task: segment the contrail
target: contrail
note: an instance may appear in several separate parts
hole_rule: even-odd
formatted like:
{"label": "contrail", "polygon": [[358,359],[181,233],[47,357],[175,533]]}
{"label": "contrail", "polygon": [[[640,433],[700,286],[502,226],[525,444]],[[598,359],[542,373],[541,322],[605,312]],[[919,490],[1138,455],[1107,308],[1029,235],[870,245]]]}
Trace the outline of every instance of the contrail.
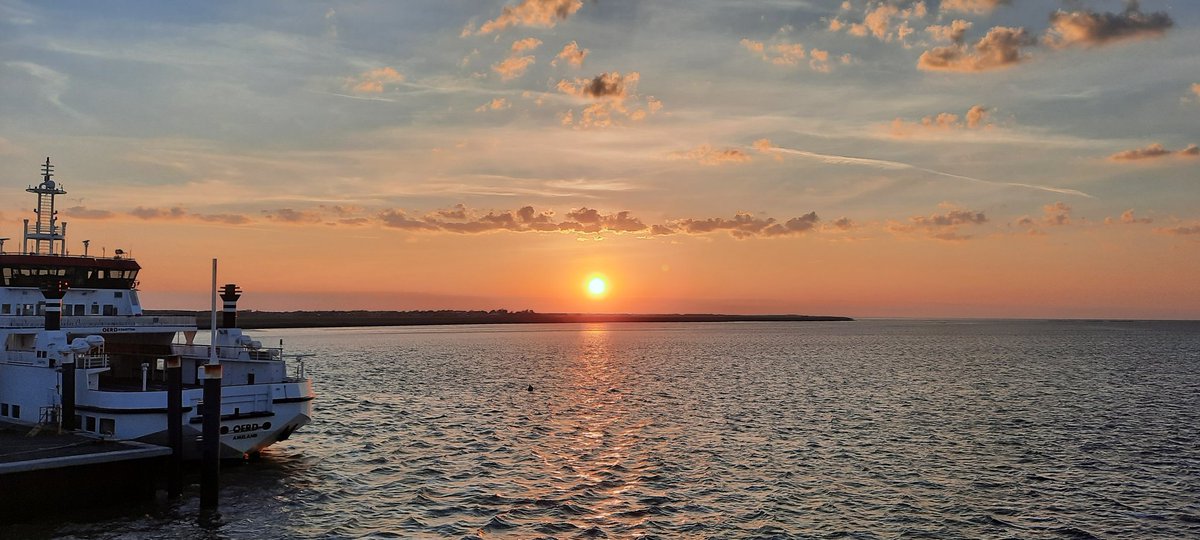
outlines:
{"label": "contrail", "polygon": [[768,150],[817,160],[825,163],[841,165],[858,165],[878,168],[888,170],[913,170],[977,183],[1018,187],[1089,198],[1094,197],[1078,190],[1022,183],[995,181],[976,178],[925,168],[901,162],[874,159],[815,153],[801,150],[771,146]]}

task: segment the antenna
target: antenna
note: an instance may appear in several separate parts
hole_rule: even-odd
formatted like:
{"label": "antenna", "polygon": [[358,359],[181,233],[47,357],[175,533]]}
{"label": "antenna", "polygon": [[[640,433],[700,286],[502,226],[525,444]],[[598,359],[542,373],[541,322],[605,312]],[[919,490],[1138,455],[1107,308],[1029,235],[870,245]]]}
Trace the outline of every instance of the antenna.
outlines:
{"label": "antenna", "polygon": [[9,240],[9,238],[5,237],[4,238],[0,238],[0,254],[4,254],[4,245],[5,241]]}
{"label": "antenna", "polygon": [[83,256],[84,254],[85,258],[88,254],[88,251],[90,243],[90,240],[83,240],[84,252]]}
{"label": "antenna", "polygon": [[29,186],[26,191],[38,195],[38,204],[35,210],[36,218],[32,233],[26,228],[24,235],[24,240],[27,245],[31,239],[34,245],[33,253],[49,255],[64,254],[66,250],[65,237],[65,223],[59,226],[55,204],[55,197],[67,193],[52,179],[54,167],[48,156],[42,167],[43,180],[37,187]]}

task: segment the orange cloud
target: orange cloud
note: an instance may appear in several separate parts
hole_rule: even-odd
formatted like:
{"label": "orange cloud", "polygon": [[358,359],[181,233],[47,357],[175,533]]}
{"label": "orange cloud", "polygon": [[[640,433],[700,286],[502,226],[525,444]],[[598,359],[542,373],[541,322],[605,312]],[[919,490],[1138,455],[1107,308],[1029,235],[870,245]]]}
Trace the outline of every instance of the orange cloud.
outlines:
{"label": "orange cloud", "polygon": [[496,98],[480,106],[475,109],[476,112],[483,112],[507,109],[511,107],[511,103],[505,98]]}
{"label": "orange cloud", "polygon": [[1194,144],[1189,145],[1184,149],[1177,151],[1169,150],[1159,143],[1154,143],[1142,148],[1123,151],[1115,153],[1109,156],[1108,159],[1114,161],[1134,161],[1156,159],[1170,156],[1187,157],[1195,157],[1200,156],[1200,147]]}
{"label": "orange cloud", "polygon": [[461,205],[457,205],[451,209],[440,210],[422,217],[413,217],[400,210],[385,210],[378,215],[380,222],[386,227],[415,232],[443,232],[463,234],[476,234],[501,231],[518,232],[555,232],[596,233],[606,232],[625,233],[641,232],[649,229],[640,219],[633,217],[629,211],[624,211],[608,214],[584,207],[568,212],[565,220],[555,221],[553,212],[538,212],[531,206],[525,206],[515,211],[491,212],[482,215]]}
{"label": "orange cloud", "polygon": [[696,161],[704,165],[720,165],[728,163],[738,163],[750,161],[751,156],[741,149],[731,148],[720,149],[707,145],[703,145],[687,151],[672,152],[669,156],[673,159],[683,159]]}
{"label": "orange cloud", "polygon": [[370,70],[346,81],[346,86],[355,92],[364,93],[379,93],[383,92],[385,85],[399,83],[404,81],[404,76],[392,67],[383,67]]}
{"label": "orange cloud", "polygon": [[264,210],[263,213],[268,220],[283,223],[293,224],[316,223],[323,221],[321,214],[313,210],[295,210],[291,208],[282,208],[277,210],[271,211]]}
{"label": "orange cloud", "polygon": [[491,69],[500,75],[502,80],[510,80],[524,75],[528,69],[535,61],[535,56],[511,56],[496,64],[492,65]]}
{"label": "orange cloud", "polygon": [[1128,209],[1122,213],[1118,219],[1110,217],[1105,218],[1105,225],[1122,224],[1128,225],[1133,224],[1149,224],[1153,222],[1153,218],[1139,218],[1135,217],[1133,209]]}
{"label": "orange cloud", "polygon": [[[484,35],[516,26],[526,26],[548,28],[553,27],[559,22],[565,20],[580,9],[583,5],[582,0],[523,0],[515,6],[504,6],[501,15],[482,24],[474,34],[479,35]],[[468,35],[472,33],[469,28],[464,30],[463,34]]]}
{"label": "orange cloud", "polygon": [[[926,17],[928,11],[924,1],[918,1],[903,9],[889,2],[881,2],[869,5],[861,23],[851,23],[847,24],[838,18],[831,20],[828,27],[830,31],[836,32],[847,27],[847,33],[854,36],[863,37],[870,35],[881,41],[890,42],[897,39],[902,41],[914,31],[907,21]],[[894,24],[894,20],[899,20],[900,24]],[[847,6],[843,4],[843,10],[847,10]]]}
{"label": "orange cloud", "polygon": [[957,12],[979,14],[989,13],[995,9],[1002,5],[1009,5],[1012,0],[942,0],[940,7],[941,12]]}
{"label": "orange cloud", "polygon": [[581,49],[575,40],[566,45],[550,64],[555,67],[560,59],[575,67],[581,67],[584,60],[589,53],[589,49]]}
{"label": "orange cloud", "polygon": [[1164,227],[1155,229],[1155,232],[1161,234],[1185,236],[1196,235],[1200,235],[1200,224],[1196,225],[1186,226]]}
{"label": "orange cloud", "polygon": [[938,41],[945,41],[960,44],[964,41],[966,32],[974,25],[971,22],[959,19],[952,21],[950,25],[931,25],[927,27],[925,31],[934,39]]}
{"label": "orange cloud", "polygon": [[1191,91],[1199,97],[1200,97],[1200,83],[1195,83],[1191,85]]}
{"label": "orange cloud", "polygon": [[997,26],[990,29],[988,33],[973,46],[969,47],[962,43],[949,46],[937,47],[922,53],[918,61],[918,69],[930,71],[977,72],[1009,67],[1027,59],[1027,55],[1023,55],[1020,48],[1035,43],[1024,28],[1017,28]]}
{"label": "orange cloud", "polygon": [[768,45],[760,41],[756,41],[743,38],[739,43],[748,50],[760,56],[763,61],[782,66],[795,66],[805,57],[805,50],[802,44],[796,43],[782,42]]}
{"label": "orange cloud", "polygon": [[683,233],[688,234],[706,234],[716,232],[727,232],[734,237],[740,239],[755,237],[776,237],[800,235],[812,231],[821,220],[814,211],[781,223],[772,217],[761,218],[745,212],[738,212],[733,219],[717,218],[679,220],[666,225],[656,226],[652,233],[657,234]]}
{"label": "orange cloud", "polygon": [[1071,208],[1064,203],[1060,202],[1055,203],[1043,206],[1043,218],[1042,222],[1047,225],[1054,226],[1059,226],[1071,224]]}
{"label": "orange cloud", "polygon": [[1165,12],[1142,13],[1137,0],[1130,0],[1125,11],[1121,13],[1100,13],[1088,10],[1082,10],[1069,12],[1060,10],[1050,15],[1050,27],[1044,39],[1045,43],[1056,48],[1075,46],[1093,47],[1124,40],[1131,40],[1161,37],[1174,23],[1170,16]]}
{"label": "orange cloud", "polygon": [[981,105],[975,105],[970,108],[962,119],[956,114],[943,112],[933,116],[926,116],[919,122],[907,122],[899,118],[894,119],[891,125],[891,134],[896,137],[910,137],[921,132],[936,131],[946,131],[987,128],[991,125],[986,123],[989,109]]}
{"label": "orange cloud", "polygon": [[561,116],[563,125],[577,125],[581,127],[607,127],[617,124],[621,118],[639,121],[659,111],[662,107],[662,102],[650,96],[643,105],[635,91],[640,77],[639,73],[631,72],[623,76],[618,72],[609,72],[598,75],[592,78],[580,78],[573,81],[560,80],[556,87],[560,92],[587,100],[591,102],[582,112],[577,122],[571,110]]}
{"label": "orange cloud", "polygon": [[903,233],[922,232],[932,238],[949,241],[958,241],[970,239],[972,235],[963,235],[958,232],[963,227],[981,225],[988,222],[986,215],[981,212],[952,209],[943,214],[931,214],[927,216],[916,216],[910,217],[908,223],[890,223],[888,229],[894,233]]}
{"label": "orange cloud", "polygon": [[530,37],[515,41],[511,46],[511,51],[515,53],[535,49],[544,43],[539,39]]}

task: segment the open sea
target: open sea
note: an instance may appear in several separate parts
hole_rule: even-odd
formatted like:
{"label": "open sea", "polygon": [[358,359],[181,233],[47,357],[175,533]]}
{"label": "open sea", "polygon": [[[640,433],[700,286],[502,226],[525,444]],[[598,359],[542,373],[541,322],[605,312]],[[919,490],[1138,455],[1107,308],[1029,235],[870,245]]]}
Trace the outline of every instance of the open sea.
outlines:
{"label": "open sea", "polygon": [[1200,322],[945,321],[866,320],[854,322],[536,325],[279,330],[253,332],[264,344],[284,339],[288,353],[315,353],[305,362],[318,394],[314,422],[248,465],[222,468],[221,516],[214,520],[197,520],[198,490],[194,485],[177,504],[162,500],[71,521],[37,522],[0,528],[1,538],[700,538],[1200,538]]}

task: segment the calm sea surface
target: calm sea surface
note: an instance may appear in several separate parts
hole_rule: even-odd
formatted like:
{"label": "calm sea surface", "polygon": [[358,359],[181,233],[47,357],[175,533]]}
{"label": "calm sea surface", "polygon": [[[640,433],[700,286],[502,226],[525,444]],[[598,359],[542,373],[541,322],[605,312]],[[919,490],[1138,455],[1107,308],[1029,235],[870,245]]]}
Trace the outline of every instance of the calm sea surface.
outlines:
{"label": "calm sea surface", "polygon": [[603,324],[259,331],[262,342],[284,338],[289,352],[316,353],[306,364],[319,393],[315,422],[250,465],[224,469],[220,521],[199,525],[195,486],[179,504],[153,503],[77,523],[34,523],[0,530],[2,537],[155,538],[360,538],[1171,538],[1200,537],[1200,323],[976,321],[964,322],[860,321],[845,323]]}

